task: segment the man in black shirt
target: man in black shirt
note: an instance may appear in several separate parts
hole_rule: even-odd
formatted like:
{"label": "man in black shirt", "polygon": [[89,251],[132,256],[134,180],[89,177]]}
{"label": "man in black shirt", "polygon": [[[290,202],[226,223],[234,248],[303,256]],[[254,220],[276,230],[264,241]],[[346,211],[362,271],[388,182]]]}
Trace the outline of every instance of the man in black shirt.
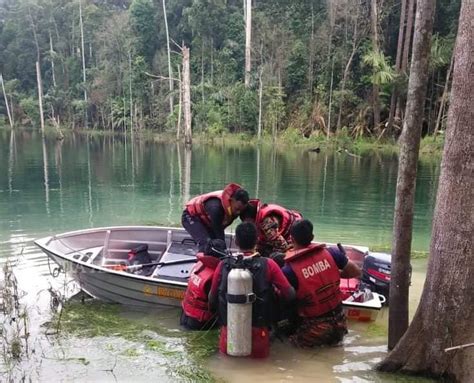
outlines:
{"label": "man in black shirt", "polygon": [[182,225],[197,243],[201,252],[206,252],[209,240],[214,239],[225,240],[224,229],[231,224],[247,206],[249,199],[248,192],[239,185],[235,184],[229,184],[223,190],[209,193],[195,197],[188,202],[182,216]]}

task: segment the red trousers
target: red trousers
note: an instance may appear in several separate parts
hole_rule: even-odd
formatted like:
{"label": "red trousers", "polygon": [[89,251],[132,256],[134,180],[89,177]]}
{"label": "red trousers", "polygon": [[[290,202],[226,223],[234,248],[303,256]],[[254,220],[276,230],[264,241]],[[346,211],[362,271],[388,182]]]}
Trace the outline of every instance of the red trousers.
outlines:
{"label": "red trousers", "polygon": [[[263,326],[263,328],[257,327],[252,327],[252,348],[250,358],[264,358],[268,357],[270,349],[270,345],[269,330]],[[227,354],[227,326],[222,326],[220,330],[219,345],[219,349],[222,354]]]}

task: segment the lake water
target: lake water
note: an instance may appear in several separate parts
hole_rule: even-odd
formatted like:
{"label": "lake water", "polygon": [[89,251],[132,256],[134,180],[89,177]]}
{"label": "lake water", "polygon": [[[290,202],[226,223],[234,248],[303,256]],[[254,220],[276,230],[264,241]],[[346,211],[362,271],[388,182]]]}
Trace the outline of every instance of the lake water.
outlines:
{"label": "lake water", "polygon": [[[117,337],[87,338],[72,336],[58,343],[47,341],[40,325],[50,317],[48,287],[59,288],[65,284],[51,278],[46,257],[32,244],[33,239],[65,231],[98,226],[144,224],[179,225],[183,205],[191,196],[222,188],[227,182],[237,182],[244,186],[252,196],[298,210],[314,222],[317,240],[365,245],[374,248],[390,248],[397,172],[397,157],[393,155],[369,154],[358,157],[342,153],[310,152],[300,148],[281,148],[269,146],[198,144],[190,151],[174,143],[159,143],[141,140],[133,142],[122,137],[71,135],[61,142],[51,139],[42,140],[38,133],[0,131],[0,261],[11,260],[23,294],[22,302],[30,309],[31,332],[42,351],[26,364],[19,364],[16,373],[27,370],[32,381],[52,379],[102,381],[148,380],[150,374],[162,380],[174,380],[166,361],[156,352],[151,354]],[[371,367],[385,355],[384,337],[365,324],[354,323],[343,347],[311,351],[289,350],[288,344],[275,342],[270,359],[264,362],[231,359],[216,355],[207,360],[205,365],[213,375],[226,381],[236,381],[253,376],[261,381],[301,381],[317,378],[321,381],[386,381],[389,377],[371,372]],[[418,169],[413,246],[414,250],[427,251],[429,244],[432,218],[440,164],[434,160],[421,162]],[[164,327],[178,331],[176,310],[168,310],[163,313],[139,314],[140,320],[158,323]],[[415,260],[411,304],[415,307],[424,278],[425,260]],[[374,328],[386,327],[387,312],[383,311]],[[136,313],[121,310],[120,317],[137,319]],[[139,349],[138,355],[123,355],[123,350],[134,347]],[[163,340],[180,348],[179,337]]]}

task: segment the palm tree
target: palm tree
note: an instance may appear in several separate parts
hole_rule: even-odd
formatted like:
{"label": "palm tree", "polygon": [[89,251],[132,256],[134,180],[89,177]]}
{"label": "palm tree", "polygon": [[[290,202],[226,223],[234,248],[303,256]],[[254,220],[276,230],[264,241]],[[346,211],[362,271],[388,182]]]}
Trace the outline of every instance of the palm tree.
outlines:
{"label": "palm tree", "polygon": [[395,71],[392,66],[388,63],[387,59],[383,53],[379,51],[371,50],[366,53],[363,58],[363,63],[369,66],[373,69],[371,80],[372,84],[378,85],[378,86],[390,84],[394,80],[395,76]]}

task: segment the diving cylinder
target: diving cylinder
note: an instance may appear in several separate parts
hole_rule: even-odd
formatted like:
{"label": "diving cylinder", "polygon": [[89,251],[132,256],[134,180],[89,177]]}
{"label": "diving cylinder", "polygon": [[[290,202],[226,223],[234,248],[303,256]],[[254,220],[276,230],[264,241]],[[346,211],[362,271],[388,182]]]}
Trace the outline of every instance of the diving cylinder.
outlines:
{"label": "diving cylinder", "polygon": [[253,291],[253,281],[251,272],[244,268],[234,268],[228,273],[227,286],[227,354],[233,356],[247,356],[251,354],[252,344],[252,302],[255,301]]}

